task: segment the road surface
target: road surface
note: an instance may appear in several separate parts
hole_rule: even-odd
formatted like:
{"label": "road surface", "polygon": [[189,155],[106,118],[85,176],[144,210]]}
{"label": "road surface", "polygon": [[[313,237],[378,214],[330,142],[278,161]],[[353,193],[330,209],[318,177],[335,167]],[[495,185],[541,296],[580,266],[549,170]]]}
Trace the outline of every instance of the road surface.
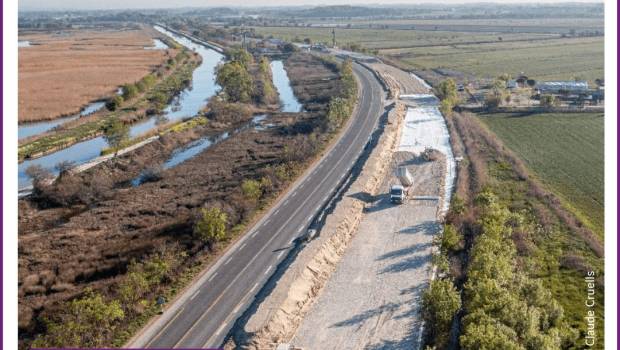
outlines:
{"label": "road surface", "polygon": [[154,320],[129,343],[128,347],[151,348],[204,348],[220,346],[235,321],[253,301],[254,297],[292,247],[293,240],[306,230],[311,221],[340,184],[362,151],[383,112],[383,89],[373,74],[361,66],[354,64],[354,71],[360,82],[360,97],[357,110],[348,127],[335,145],[259,222],[205,273],[184,292],[161,316]]}

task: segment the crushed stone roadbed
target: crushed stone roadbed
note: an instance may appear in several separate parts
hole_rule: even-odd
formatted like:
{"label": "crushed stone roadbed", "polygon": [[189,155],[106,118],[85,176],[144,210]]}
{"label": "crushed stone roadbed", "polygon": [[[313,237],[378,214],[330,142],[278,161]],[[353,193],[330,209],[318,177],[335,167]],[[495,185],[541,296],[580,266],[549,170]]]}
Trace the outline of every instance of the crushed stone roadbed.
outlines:
{"label": "crushed stone roadbed", "polygon": [[[367,207],[359,228],[338,266],[313,307],[304,319],[291,343],[298,347],[306,349],[407,349],[418,348],[420,324],[419,309],[421,294],[431,277],[431,259],[432,241],[440,228],[436,218],[440,202],[436,200],[410,200],[401,206],[390,203],[387,191],[391,183],[396,183],[396,178],[391,174],[383,182],[384,193],[376,196]],[[432,162],[426,162],[408,152],[397,152],[394,156],[392,170],[398,165],[406,165],[414,177],[413,196],[439,196],[441,192],[441,180],[446,167],[443,159]]]}

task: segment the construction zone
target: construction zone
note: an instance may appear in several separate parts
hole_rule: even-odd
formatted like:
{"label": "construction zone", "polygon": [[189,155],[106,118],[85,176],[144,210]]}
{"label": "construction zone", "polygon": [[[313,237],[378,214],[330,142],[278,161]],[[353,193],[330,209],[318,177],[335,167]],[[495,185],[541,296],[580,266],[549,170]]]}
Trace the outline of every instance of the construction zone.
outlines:
{"label": "construction zone", "polygon": [[[304,245],[271,280],[255,303],[238,322],[227,343],[226,348],[266,349],[419,349],[422,343],[423,323],[420,314],[420,297],[435,273],[432,264],[433,240],[440,231],[442,218],[448,208],[455,176],[455,162],[450,146],[448,130],[438,107],[438,101],[421,79],[405,72],[394,73],[395,68],[379,64],[380,69],[373,69],[395,100],[376,145],[357,176],[318,229],[317,237]],[[394,187],[403,189],[400,200],[394,200]],[[406,77],[406,82],[396,82],[398,77]]]}

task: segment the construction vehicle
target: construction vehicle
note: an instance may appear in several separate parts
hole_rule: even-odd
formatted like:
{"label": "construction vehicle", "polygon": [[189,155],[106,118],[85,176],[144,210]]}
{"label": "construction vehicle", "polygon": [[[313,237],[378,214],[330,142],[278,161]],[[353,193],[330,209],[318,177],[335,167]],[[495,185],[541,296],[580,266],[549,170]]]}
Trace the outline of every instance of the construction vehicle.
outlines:
{"label": "construction vehicle", "polygon": [[400,204],[404,203],[408,195],[409,189],[413,184],[413,178],[407,168],[403,166],[399,166],[396,171],[396,176],[399,180],[401,184],[395,184],[390,187],[390,200],[392,203],[396,203]]}

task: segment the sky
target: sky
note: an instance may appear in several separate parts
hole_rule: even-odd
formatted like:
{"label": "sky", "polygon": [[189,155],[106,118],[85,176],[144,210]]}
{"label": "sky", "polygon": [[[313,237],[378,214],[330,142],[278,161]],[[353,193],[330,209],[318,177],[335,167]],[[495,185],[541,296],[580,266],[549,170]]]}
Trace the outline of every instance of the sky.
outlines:
{"label": "sky", "polygon": [[446,1],[418,0],[419,1],[396,0],[303,0],[297,1],[293,0],[19,0],[19,10],[51,10],[60,9],[64,10],[101,9],[162,8],[185,7],[239,6],[270,6],[313,5],[313,6],[324,5],[349,4],[349,5],[364,4],[405,4],[428,3],[477,3],[484,2],[511,3],[547,3],[570,2],[603,2],[600,0],[450,0]]}

